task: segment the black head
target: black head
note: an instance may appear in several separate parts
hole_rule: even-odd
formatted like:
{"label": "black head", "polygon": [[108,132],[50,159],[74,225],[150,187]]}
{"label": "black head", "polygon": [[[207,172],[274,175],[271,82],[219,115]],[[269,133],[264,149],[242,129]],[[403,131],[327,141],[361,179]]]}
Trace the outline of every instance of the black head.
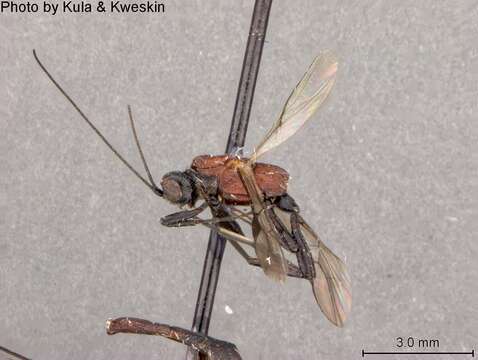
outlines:
{"label": "black head", "polygon": [[186,173],[178,171],[174,171],[168,173],[164,175],[161,181],[161,186],[163,190],[164,198],[173,203],[181,206],[186,205],[193,205],[197,197],[193,181]]}

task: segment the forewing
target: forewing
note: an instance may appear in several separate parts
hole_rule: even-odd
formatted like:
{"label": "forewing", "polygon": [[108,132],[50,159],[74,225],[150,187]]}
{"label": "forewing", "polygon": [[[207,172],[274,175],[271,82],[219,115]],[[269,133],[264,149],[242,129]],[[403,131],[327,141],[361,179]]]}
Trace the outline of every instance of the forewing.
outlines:
{"label": "forewing", "polygon": [[288,266],[279,243],[279,235],[267,213],[263,198],[262,192],[255,179],[253,168],[247,163],[243,163],[237,170],[250,198],[252,208],[254,215],[252,225],[253,234],[255,242],[255,250],[260,264],[267,276],[277,281],[285,281],[287,274],[287,270]]}
{"label": "forewing", "polygon": [[279,145],[297,132],[323,103],[329,94],[335,82],[338,63],[335,56],[329,50],[318,56],[313,62],[301,80],[291,94],[285,105],[279,118],[274,124],[261,143],[256,148],[251,160],[254,161],[263,154]]}
{"label": "forewing", "polygon": [[271,232],[270,221],[264,211],[258,215],[254,217],[252,225],[253,235],[255,242],[255,252],[261,266],[265,274],[272,279],[276,281],[284,282],[287,276],[287,263],[280,246],[278,239],[274,238],[274,235],[279,235]]}

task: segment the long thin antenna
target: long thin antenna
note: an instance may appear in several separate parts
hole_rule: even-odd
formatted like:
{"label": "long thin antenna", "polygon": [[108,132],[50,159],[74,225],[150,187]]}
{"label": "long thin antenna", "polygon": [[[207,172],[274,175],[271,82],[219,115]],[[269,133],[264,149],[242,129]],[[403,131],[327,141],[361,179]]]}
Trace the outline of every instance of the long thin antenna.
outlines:
{"label": "long thin antenna", "polygon": [[124,158],[109,142],[90,120],[88,118],[79,107],[66,92],[53,77],[38,58],[35,50],[33,50],[33,54],[35,59],[41,68],[52,82],[58,89],[62,94],[71,104],[80,115],[95,132],[101,139],[109,148],[129,169],[131,171],[148,187],[154,192],[162,197],[162,192],[157,192],[158,188],[148,182],[144,177],[140,175],[138,171],[131,165]]}
{"label": "long thin antenna", "polygon": [[134,138],[142,161],[146,172],[151,183],[155,189],[155,191],[159,196],[163,196],[163,192],[155,183],[149,168],[146,161],[144,154],[142,150],[136,130],[132,114],[131,107],[132,106],[128,105],[128,116],[129,114],[130,123]]}

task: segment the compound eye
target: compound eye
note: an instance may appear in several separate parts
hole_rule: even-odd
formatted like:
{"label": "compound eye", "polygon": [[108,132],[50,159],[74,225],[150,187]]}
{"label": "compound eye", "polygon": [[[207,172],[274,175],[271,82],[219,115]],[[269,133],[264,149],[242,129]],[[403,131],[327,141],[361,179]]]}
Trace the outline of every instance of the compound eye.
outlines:
{"label": "compound eye", "polygon": [[161,186],[164,192],[164,197],[169,201],[177,204],[184,205],[190,202],[192,197],[192,188],[189,180],[186,175],[181,172],[170,172],[164,176],[161,182]]}
{"label": "compound eye", "polygon": [[179,183],[173,179],[169,178],[166,178],[161,181],[161,186],[163,189],[164,193],[164,197],[171,202],[175,203],[179,202],[183,195],[181,187]]}

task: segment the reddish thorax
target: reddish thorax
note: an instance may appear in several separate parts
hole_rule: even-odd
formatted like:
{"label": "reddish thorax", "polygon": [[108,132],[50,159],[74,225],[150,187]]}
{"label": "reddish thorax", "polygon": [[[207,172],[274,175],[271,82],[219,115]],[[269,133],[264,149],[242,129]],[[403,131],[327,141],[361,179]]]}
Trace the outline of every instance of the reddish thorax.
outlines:
{"label": "reddish thorax", "polygon": [[[241,205],[245,205],[250,203],[250,199],[248,194],[237,171],[237,167],[245,163],[250,159],[229,155],[221,155],[217,156],[207,155],[202,155],[193,159],[191,168],[204,175],[215,176],[218,178],[219,193],[226,203]],[[289,175],[285,170],[277,166],[263,163],[255,163],[253,166],[255,178],[258,185],[266,197],[274,197],[286,194]]]}

